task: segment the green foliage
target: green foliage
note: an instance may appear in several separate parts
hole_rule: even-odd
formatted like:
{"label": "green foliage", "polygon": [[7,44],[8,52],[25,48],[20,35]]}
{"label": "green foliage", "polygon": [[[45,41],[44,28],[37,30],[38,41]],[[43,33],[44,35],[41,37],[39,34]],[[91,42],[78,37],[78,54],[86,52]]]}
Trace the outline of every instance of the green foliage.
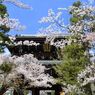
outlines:
{"label": "green foliage", "polygon": [[0,32],[0,41],[3,41],[3,43],[6,41],[10,42],[10,40],[7,34],[6,34],[2,32]]}
{"label": "green foliage", "polygon": [[2,25],[1,27],[0,25],[0,30],[1,28],[2,32],[7,33],[5,32],[9,32],[10,28],[9,28],[4,25]]}
{"label": "green foliage", "polygon": [[74,24],[78,22],[79,21],[78,17],[72,17],[71,19],[70,17],[70,22],[74,23]]}
{"label": "green foliage", "polygon": [[[79,33],[76,33],[75,32],[77,31],[69,31],[74,33],[75,33],[73,36],[70,36],[69,40],[70,39],[72,40],[72,44],[68,45],[63,48],[63,50],[61,50],[61,57],[63,54],[63,60],[62,58],[63,62],[61,64],[57,65],[56,64],[55,70],[58,76],[58,82],[60,83],[64,83],[73,85],[77,84],[77,76],[79,72],[85,68],[85,66],[89,64],[90,63],[89,56],[85,55],[85,53],[89,47],[88,48],[89,43],[85,42],[82,42],[82,40],[80,44],[81,36]],[[75,11],[73,10],[70,11],[71,16],[70,20],[71,26],[73,23],[76,27],[76,25],[79,21],[87,18],[87,16],[77,16],[77,13],[73,12]],[[79,1],[76,2],[72,5],[77,8],[74,9],[76,10],[83,4]],[[79,32],[82,33],[82,31]],[[76,43],[74,41],[75,39]]]}
{"label": "green foliage", "polygon": [[75,3],[74,1],[73,6],[78,7],[82,6],[81,5],[81,2],[79,1],[76,2]]}
{"label": "green foliage", "polygon": [[83,45],[75,43],[70,44],[72,45],[68,45],[65,47],[63,52],[66,54],[62,56],[64,56],[64,57],[68,59],[68,58],[79,59],[79,58],[84,56],[85,48],[84,49]]}
{"label": "green foliage", "polygon": [[8,36],[8,35],[3,32],[0,32],[0,41],[2,41],[2,43],[0,43],[0,53],[3,53],[4,51],[5,45],[5,41],[9,42],[10,43],[11,42]]}
{"label": "green foliage", "polygon": [[63,62],[61,64],[57,65],[56,64],[55,70],[58,76],[58,82],[62,83],[71,84],[72,85],[77,84],[77,76],[80,71],[85,68],[86,65],[90,63],[89,58],[86,58],[88,57],[84,55],[85,51],[85,49],[83,45],[77,43],[73,43],[70,45],[66,45],[68,46],[64,47],[63,52]]}
{"label": "green foliage", "polygon": [[5,5],[1,4],[0,5],[0,16],[3,17],[4,17],[5,14],[7,14],[7,10]]}
{"label": "green foliage", "polygon": [[13,65],[10,63],[8,63],[4,62],[4,63],[0,65],[0,70],[4,72],[5,73],[9,73],[12,69]]}
{"label": "green foliage", "polygon": [[84,19],[84,16],[78,16],[76,12],[73,11],[76,10],[77,12],[78,8],[83,4],[79,1],[76,2],[74,2],[72,6],[76,7],[75,8],[71,10],[70,10],[69,14],[70,12],[71,16],[70,20],[71,24],[74,24],[79,23],[77,22]]}

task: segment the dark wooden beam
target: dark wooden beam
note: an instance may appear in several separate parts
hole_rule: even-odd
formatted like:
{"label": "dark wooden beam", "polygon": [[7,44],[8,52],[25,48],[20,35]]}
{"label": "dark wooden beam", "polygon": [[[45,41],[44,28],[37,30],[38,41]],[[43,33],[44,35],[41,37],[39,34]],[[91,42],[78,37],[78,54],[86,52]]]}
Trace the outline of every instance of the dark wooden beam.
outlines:
{"label": "dark wooden beam", "polygon": [[36,89],[32,89],[32,95],[40,95],[39,89],[35,88]]}

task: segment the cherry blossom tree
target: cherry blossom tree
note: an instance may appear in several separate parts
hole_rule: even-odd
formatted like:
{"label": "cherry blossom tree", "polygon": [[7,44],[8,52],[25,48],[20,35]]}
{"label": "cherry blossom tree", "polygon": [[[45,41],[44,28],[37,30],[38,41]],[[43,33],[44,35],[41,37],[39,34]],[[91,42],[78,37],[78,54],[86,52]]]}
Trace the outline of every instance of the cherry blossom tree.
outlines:
{"label": "cherry blossom tree", "polygon": [[19,7],[27,9],[31,9],[32,8],[28,5],[18,0],[0,0],[1,3],[6,2],[12,3],[13,4]]}
{"label": "cherry blossom tree", "polygon": [[[0,71],[1,69],[0,73],[1,71],[0,78],[0,82],[3,84],[4,83],[8,85],[8,89],[10,87],[22,89],[22,90],[25,89],[33,87],[51,87],[53,83],[54,85],[55,83],[55,82],[52,76],[49,75],[45,73],[46,67],[41,64],[39,64],[38,60],[35,58],[34,58],[32,54],[27,55],[26,53],[25,55],[18,57],[19,56],[7,57],[0,56],[2,57],[0,57],[2,61],[1,61],[0,65],[1,67]],[[6,65],[8,67],[11,63],[12,68],[8,69],[7,67],[6,69]],[[3,71],[5,70],[6,72]],[[9,69],[9,74],[8,72]],[[6,75],[5,77],[3,76]],[[1,92],[0,94],[1,95]]]}
{"label": "cherry blossom tree", "polygon": [[10,41],[8,33],[9,31],[14,29],[16,31],[21,31],[25,29],[26,28],[23,24],[22,26],[20,22],[18,19],[10,18],[9,19],[9,15],[7,11],[7,8],[4,4],[4,2],[7,2],[12,3],[17,6],[22,8],[29,9],[31,8],[27,5],[17,0],[0,0],[0,48],[1,46],[0,51],[2,52],[4,50],[6,42],[5,44],[6,40],[8,42],[6,43],[11,43],[11,39]]}
{"label": "cherry blossom tree", "polygon": [[[83,3],[85,4],[80,3],[80,1],[77,2],[79,3],[74,3],[73,6],[71,6],[67,8],[58,8],[58,12],[57,13],[55,12],[51,9],[49,9],[48,14],[48,16],[44,17],[43,16],[39,22],[42,23],[48,23],[49,25],[48,27],[40,29],[40,33],[42,33],[46,34],[50,37],[50,41],[51,40],[56,37],[61,35],[65,35],[65,33],[70,33],[67,35],[73,36],[71,35],[76,35],[80,36],[80,39],[86,38],[87,36],[87,39],[92,40],[90,33],[92,34],[92,31],[94,35],[94,30],[95,30],[94,28],[95,22],[94,14],[95,10],[95,6],[90,5],[92,4]],[[67,25],[65,25],[64,22],[63,14],[64,16],[64,11],[68,11],[71,15],[70,21],[73,23]],[[94,41],[94,36],[93,39]]]}
{"label": "cherry blossom tree", "polygon": [[64,14],[60,11],[57,13],[56,13],[51,9],[49,9],[48,12],[48,16],[44,17],[41,18],[39,22],[40,23],[47,23],[50,25],[45,28],[43,28],[39,29],[39,33],[43,34],[47,36],[46,41],[46,43],[51,42],[53,42],[56,36],[57,38],[58,35],[62,35],[62,32],[64,32],[66,28],[65,24],[64,26],[64,20],[62,16]]}
{"label": "cherry blossom tree", "polygon": [[27,79],[31,80],[31,81],[30,85],[33,86],[39,86],[37,87],[44,86],[51,86],[47,83],[49,82],[53,83],[53,78],[51,77],[49,77],[49,75],[44,73],[46,68],[44,68],[46,67],[41,64],[39,64],[38,60],[35,58],[34,58],[32,54],[27,55],[26,53],[25,55],[18,57],[14,56],[10,58],[9,57],[11,64],[12,62],[17,65],[17,68],[13,71],[16,71],[16,73],[20,73],[24,75]]}
{"label": "cherry blossom tree", "polygon": [[[5,7],[5,11],[6,11],[3,15],[3,19],[1,14],[0,16],[0,26],[4,25],[8,28],[12,29],[21,30],[26,27],[20,25],[20,23],[18,19],[10,19],[8,16],[8,14],[6,10],[6,7],[4,6]],[[8,2],[12,3],[17,6],[23,8],[27,8],[25,9],[29,8],[27,9],[32,8],[27,5],[17,0],[0,0],[0,4],[1,2],[2,6],[4,2]]]}

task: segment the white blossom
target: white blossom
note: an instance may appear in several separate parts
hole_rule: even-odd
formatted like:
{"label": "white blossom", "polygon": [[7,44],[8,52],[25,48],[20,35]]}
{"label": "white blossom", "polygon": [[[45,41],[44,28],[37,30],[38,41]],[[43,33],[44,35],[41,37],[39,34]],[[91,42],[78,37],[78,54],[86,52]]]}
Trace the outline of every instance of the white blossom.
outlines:
{"label": "white blossom", "polygon": [[32,46],[36,46],[41,44],[39,43],[34,42],[36,41],[30,41],[26,40],[22,43],[25,45]]}
{"label": "white blossom", "polygon": [[0,39],[0,43],[3,43],[2,39],[1,41]]}
{"label": "white blossom", "polygon": [[64,85],[63,89],[66,95],[71,93],[75,93],[79,95],[85,94],[84,91],[85,90],[80,88],[76,85],[67,84],[67,86],[65,83],[66,87]]}
{"label": "white blossom", "polygon": [[24,45],[28,45],[29,43],[28,39],[27,41],[26,39],[23,43]]}
{"label": "white blossom", "polygon": [[78,73],[78,82],[82,85],[80,86],[84,86],[90,83],[94,83],[95,81],[95,64],[94,63],[88,66],[82,71],[81,71],[79,75]]}
{"label": "white blossom", "polygon": [[0,54],[0,65],[3,64],[4,60],[4,55],[2,54]]}
{"label": "white blossom", "polygon": [[60,40],[62,41],[57,41],[54,43],[53,44],[54,46],[58,48],[62,48],[66,46],[66,44],[67,46],[69,41],[65,40]]}
{"label": "white blossom", "polygon": [[91,33],[87,33],[86,36],[85,40],[94,41],[95,41],[95,33],[93,32]]}
{"label": "white blossom", "polygon": [[[14,66],[11,72],[8,74],[6,79],[8,83],[9,82],[10,84],[10,81],[15,79],[19,73],[20,74],[21,74],[25,76],[25,79],[30,81],[29,83],[31,87],[33,86],[37,87],[35,86],[40,87],[47,87],[52,86],[50,85],[55,83],[53,77],[49,76],[51,75],[45,74],[45,69],[46,69],[44,65],[43,67],[41,63],[40,65],[38,61],[36,58],[34,58],[32,54],[27,54],[29,55],[25,54],[25,55],[18,57],[19,56],[8,57],[6,58],[6,62],[14,64]],[[0,79],[3,80],[3,78],[1,74],[0,73],[1,78]]]}
{"label": "white blossom", "polygon": [[[9,36],[9,39],[12,41],[10,43],[7,41],[4,42],[8,45],[12,45],[16,46],[20,45],[33,46],[37,46],[41,44],[34,41],[30,40],[32,41],[27,40],[23,41],[16,41],[16,37],[12,36]],[[1,42],[2,44],[2,41]]]}
{"label": "white blossom", "polygon": [[17,39],[15,38],[17,37],[12,36],[9,36],[9,38],[12,42]]}
{"label": "white blossom", "polygon": [[64,10],[62,11],[66,10],[67,11],[69,9],[65,8],[58,8],[58,10]]}
{"label": "white blossom", "polygon": [[56,33],[58,33],[56,34],[60,33],[65,30],[64,19],[62,17],[63,13],[60,11],[57,13],[56,13],[51,9],[49,9],[48,12],[48,16],[41,18],[42,19],[38,22],[43,23],[49,23],[50,24],[47,28],[43,29],[43,28],[39,31],[43,31],[46,35],[47,34],[53,33],[51,34]]}
{"label": "white blossom", "polygon": [[25,29],[25,26],[21,25],[18,19],[16,19],[8,18],[5,14],[5,17],[3,19],[0,15],[0,26],[4,25],[8,28],[13,29],[19,31],[21,31]]}
{"label": "white blossom", "polygon": [[84,4],[79,7],[71,6],[69,9],[69,11],[73,13],[72,15],[75,15],[79,18],[83,18],[83,16],[87,16],[88,18],[85,17],[83,20],[79,20],[77,23],[72,25],[72,23],[69,27],[69,31],[77,33],[81,32],[79,33],[92,32],[94,31],[90,30],[95,26],[93,26],[95,23],[95,19],[93,18],[95,14],[94,15],[95,10],[95,6],[90,5],[86,4]]}

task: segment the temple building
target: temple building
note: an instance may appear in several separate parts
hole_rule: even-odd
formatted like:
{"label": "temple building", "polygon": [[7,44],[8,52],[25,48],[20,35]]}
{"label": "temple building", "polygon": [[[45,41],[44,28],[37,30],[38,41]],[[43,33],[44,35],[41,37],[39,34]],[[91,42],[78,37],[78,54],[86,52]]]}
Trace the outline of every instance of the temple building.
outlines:
{"label": "temple building", "polygon": [[[16,38],[14,42],[15,42],[14,45],[9,45],[7,46],[9,50],[11,53],[11,55],[15,55],[19,56],[25,54],[29,54],[30,53],[34,55],[34,57],[35,57],[39,60],[59,60],[56,47],[53,45],[51,45],[47,43],[45,43],[46,37],[47,36],[16,36]],[[54,42],[59,41],[63,39],[65,39],[61,36],[56,38],[55,38]]]}
{"label": "temple building", "polygon": [[[46,36],[16,36],[16,37],[13,44],[16,44],[14,45],[7,45],[8,50],[10,51],[11,55],[16,55],[18,56],[26,54],[30,54],[30,53],[34,55],[34,57],[36,57],[39,61],[40,63],[44,65],[48,68],[50,68],[49,71],[47,70],[48,73],[54,77],[57,77],[52,68],[52,66],[56,64],[60,64],[60,62],[61,62],[57,52],[57,48],[53,45],[51,45],[47,43],[45,43],[46,39]],[[61,95],[60,93],[62,89],[61,90],[61,85],[55,84],[57,85],[54,85],[50,88],[46,88],[42,87],[38,88],[31,88],[33,92],[32,95],[40,95],[39,92],[39,91],[44,90],[51,90],[55,91],[55,95]],[[63,40],[66,39],[62,36],[58,36],[60,37],[56,37],[54,40],[54,42],[59,41],[63,39]],[[47,95],[51,95],[49,91]]]}

